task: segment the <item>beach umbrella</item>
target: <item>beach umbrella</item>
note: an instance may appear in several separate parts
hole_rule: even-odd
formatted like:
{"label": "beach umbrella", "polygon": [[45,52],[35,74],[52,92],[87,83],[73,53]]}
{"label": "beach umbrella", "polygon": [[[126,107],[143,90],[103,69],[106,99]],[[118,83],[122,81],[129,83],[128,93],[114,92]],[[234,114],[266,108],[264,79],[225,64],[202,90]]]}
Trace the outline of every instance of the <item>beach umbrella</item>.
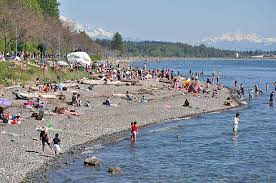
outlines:
{"label": "beach umbrella", "polygon": [[63,61],[58,61],[57,64],[61,66],[68,66],[69,64],[67,62]]}
{"label": "beach umbrella", "polygon": [[0,99],[0,106],[7,107],[11,105],[12,103],[13,102],[7,99],[1,98]]}

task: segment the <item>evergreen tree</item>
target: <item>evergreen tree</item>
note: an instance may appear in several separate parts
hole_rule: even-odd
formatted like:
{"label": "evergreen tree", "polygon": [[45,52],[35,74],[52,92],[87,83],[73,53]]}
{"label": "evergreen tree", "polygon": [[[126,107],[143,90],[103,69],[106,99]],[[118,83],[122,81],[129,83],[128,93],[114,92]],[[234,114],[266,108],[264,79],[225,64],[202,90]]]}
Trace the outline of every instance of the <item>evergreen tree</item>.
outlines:
{"label": "evergreen tree", "polygon": [[113,37],[111,44],[111,48],[114,50],[118,50],[122,52],[124,51],[124,48],[122,36],[117,32]]}

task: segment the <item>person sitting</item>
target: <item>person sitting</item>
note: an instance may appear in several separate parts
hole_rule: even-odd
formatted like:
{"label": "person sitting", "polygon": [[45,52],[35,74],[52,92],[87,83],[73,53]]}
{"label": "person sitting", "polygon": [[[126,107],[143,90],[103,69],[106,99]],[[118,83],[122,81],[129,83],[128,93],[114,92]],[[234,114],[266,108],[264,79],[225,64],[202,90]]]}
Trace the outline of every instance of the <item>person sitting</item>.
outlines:
{"label": "person sitting", "polygon": [[127,101],[131,102],[133,100],[132,96],[133,97],[129,92],[128,90],[126,93],[126,97]]}
{"label": "person sitting", "polygon": [[36,86],[37,86],[41,85],[39,84],[41,83],[39,78],[36,78],[36,82],[35,80]]}
{"label": "person sitting", "polygon": [[140,103],[148,103],[148,99],[143,95],[140,101]]}
{"label": "person sitting", "polygon": [[218,94],[216,89],[214,90],[213,91],[212,97],[217,97]]}
{"label": "person sitting", "polygon": [[77,94],[77,99],[76,97],[77,102],[77,106],[80,107],[81,105],[81,103],[80,94]]}
{"label": "person sitting", "polygon": [[50,86],[47,82],[46,85],[44,87],[43,91],[46,93],[48,93],[50,89]]}
{"label": "person sitting", "polygon": [[217,86],[217,90],[222,90],[223,89],[223,85],[219,83]]}
{"label": "person sitting", "polygon": [[229,96],[224,102],[224,105],[231,106],[231,100]]}
{"label": "person sitting", "polygon": [[75,92],[73,92],[71,103],[72,106],[73,104],[73,106],[78,104],[77,97],[77,93]]}
{"label": "person sitting", "polygon": [[189,107],[190,106],[190,102],[186,99],[183,106],[185,107]]}
{"label": "person sitting", "polygon": [[103,105],[110,107],[111,105],[111,101],[109,97],[106,97],[108,98],[104,101],[106,102],[103,102]]}

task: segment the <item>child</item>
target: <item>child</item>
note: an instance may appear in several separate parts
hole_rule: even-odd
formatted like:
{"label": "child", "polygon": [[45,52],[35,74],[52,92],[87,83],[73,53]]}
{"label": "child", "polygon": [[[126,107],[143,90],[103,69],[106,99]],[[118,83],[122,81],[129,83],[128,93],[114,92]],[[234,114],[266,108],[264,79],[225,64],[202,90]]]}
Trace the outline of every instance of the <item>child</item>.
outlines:
{"label": "child", "polygon": [[131,129],[132,133],[131,140],[134,141],[136,141],[137,137],[136,138],[138,131],[138,126],[136,121],[135,121],[132,126],[132,131]]}
{"label": "child", "polygon": [[236,136],[238,129],[238,128],[240,121],[240,115],[241,114],[237,113],[236,114],[233,121],[233,132]]}
{"label": "child", "polygon": [[57,133],[56,132],[55,137],[53,140],[53,147],[55,155],[57,155],[60,151],[60,143],[59,134]]}
{"label": "child", "polygon": [[133,131],[133,127],[134,123],[132,121],[131,123],[131,141],[133,138],[132,137]]}

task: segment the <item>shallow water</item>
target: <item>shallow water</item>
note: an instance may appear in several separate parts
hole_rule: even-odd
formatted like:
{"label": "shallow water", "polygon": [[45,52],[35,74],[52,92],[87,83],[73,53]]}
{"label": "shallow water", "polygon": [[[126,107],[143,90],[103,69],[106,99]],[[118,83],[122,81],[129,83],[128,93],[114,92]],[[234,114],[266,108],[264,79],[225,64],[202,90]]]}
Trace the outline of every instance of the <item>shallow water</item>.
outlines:
{"label": "shallow water", "polygon": [[[186,182],[276,182],[276,108],[268,106],[268,101],[270,90],[263,95],[249,102],[248,106],[226,112],[203,115],[196,117],[179,120],[175,120],[141,129],[138,137],[138,141],[132,145],[127,137],[116,143],[104,146],[98,146],[92,147],[78,156],[76,160],[70,165],[54,170],[49,170],[50,181],[58,183],[65,182]],[[232,86],[234,80],[242,80],[244,86],[248,88],[253,86],[257,83],[264,92],[264,83],[269,82],[273,90],[272,84],[276,79],[276,61],[191,61],[163,62],[158,62],[148,63],[148,68],[171,68],[176,69],[184,74],[188,73],[191,68],[194,72],[203,70],[207,74],[214,72],[222,72],[224,76],[221,81],[228,86]],[[83,159],[88,156],[95,156],[99,158],[103,161],[103,166],[96,168],[83,166]],[[241,122],[239,131],[237,136],[233,136],[232,131],[232,122],[234,115],[238,111],[241,115]],[[120,166],[124,172],[120,175],[110,175],[105,171],[111,166]],[[137,66],[142,63],[136,63]]]}

